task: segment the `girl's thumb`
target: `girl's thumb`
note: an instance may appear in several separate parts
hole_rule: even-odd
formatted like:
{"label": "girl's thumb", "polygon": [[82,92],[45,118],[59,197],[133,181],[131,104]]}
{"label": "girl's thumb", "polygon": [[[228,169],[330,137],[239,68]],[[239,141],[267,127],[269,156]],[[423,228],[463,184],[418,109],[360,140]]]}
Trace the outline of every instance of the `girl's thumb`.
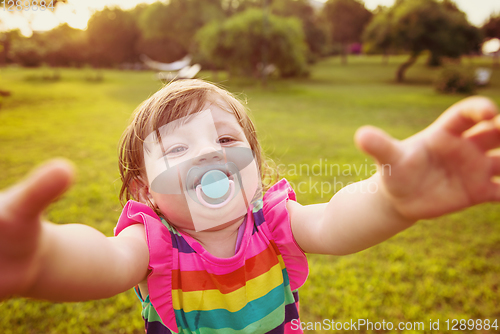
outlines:
{"label": "girl's thumb", "polygon": [[371,126],[363,126],[356,131],[354,140],[359,149],[375,158],[379,164],[394,164],[398,161],[402,154],[401,145],[399,141],[393,138],[381,129]]}
{"label": "girl's thumb", "polygon": [[49,204],[55,200],[67,190],[72,182],[74,173],[72,165],[68,161],[61,159],[57,159],[48,162],[34,170],[26,179],[8,190],[4,195],[8,203],[6,208],[4,207],[13,218],[21,222],[30,220],[39,216]]}

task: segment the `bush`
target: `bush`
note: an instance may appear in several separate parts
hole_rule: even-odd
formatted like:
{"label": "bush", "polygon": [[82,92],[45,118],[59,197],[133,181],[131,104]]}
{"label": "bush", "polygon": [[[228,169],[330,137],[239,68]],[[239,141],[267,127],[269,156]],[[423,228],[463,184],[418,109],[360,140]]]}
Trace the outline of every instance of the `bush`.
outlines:
{"label": "bush", "polygon": [[438,92],[445,93],[473,94],[475,93],[476,86],[473,73],[469,71],[461,69],[453,68],[446,68],[442,70],[435,83],[435,87]]}
{"label": "bush", "polygon": [[264,29],[264,15],[262,10],[254,9],[249,9],[231,17],[223,22],[215,21],[205,26],[197,33],[196,38],[199,52],[204,59],[209,59],[217,67],[224,67],[231,73],[258,76],[264,58],[263,49],[267,51],[265,56],[267,64],[273,64],[278,70],[281,77],[289,77],[304,76],[308,74],[306,55],[308,51],[301,22],[295,18],[286,18],[269,14],[266,19],[267,25]]}

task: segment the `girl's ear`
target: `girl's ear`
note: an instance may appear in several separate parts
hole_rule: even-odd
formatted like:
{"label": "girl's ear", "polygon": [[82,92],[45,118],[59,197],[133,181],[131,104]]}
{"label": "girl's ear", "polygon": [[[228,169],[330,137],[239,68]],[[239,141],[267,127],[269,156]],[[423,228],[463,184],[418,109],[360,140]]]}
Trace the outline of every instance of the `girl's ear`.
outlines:
{"label": "girl's ear", "polygon": [[144,204],[152,203],[154,206],[154,200],[149,191],[149,187],[147,186],[147,182],[145,182],[144,178],[140,177],[139,177],[132,180],[129,187],[132,194],[135,199]]}

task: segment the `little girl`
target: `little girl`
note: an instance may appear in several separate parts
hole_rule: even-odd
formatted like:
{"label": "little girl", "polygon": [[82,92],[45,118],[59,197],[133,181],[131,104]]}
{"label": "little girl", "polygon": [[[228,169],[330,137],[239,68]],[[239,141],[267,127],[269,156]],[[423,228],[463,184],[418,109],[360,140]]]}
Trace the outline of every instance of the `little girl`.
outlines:
{"label": "little girl", "polygon": [[293,190],[284,178],[270,187],[266,184],[270,179],[254,127],[241,103],[227,91],[201,80],[184,80],[170,83],[140,105],[122,137],[120,148],[120,171],[123,183],[120,196],[126,203],[115,229],[115,237],[108,238],[88,226],[74,224],[58,225],[40,221],[43,210],[67,189],[72,179],[72,168],[65,161],[54,161],[40,168],[25,181],[0,194],[0,299],[13,295],[58,301],[81,301],[109,297],[134,287],[143,305],[147,333],[281,333],[302,332],[298,323],[298,289],[306,280],[308,273],[305,252],[337,255],[353,253],[374,245],[409,227],[419,219],[435,217],[487,201],[500,201],[500,184],[493,179],[500,174],[500,155],[490,151],[500,146],[500,120],[496,106],[488,99],[477,97],[466,99],[451,107],[429,127],[404,141],[397,141],[375,127],[363,127],[356,132],[355,141],[362,150],[376,159],[380,171],[368,179],[349,186],[336,194],[328,203],[303,206],[298,204]]}

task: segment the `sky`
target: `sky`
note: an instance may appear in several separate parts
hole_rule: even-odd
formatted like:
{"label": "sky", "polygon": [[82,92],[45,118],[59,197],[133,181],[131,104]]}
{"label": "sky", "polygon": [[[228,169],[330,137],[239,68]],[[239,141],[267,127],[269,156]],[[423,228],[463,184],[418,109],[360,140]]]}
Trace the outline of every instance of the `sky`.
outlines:
{"label": "sky", "polygon": [[[0,30],[7,30],[19,28],[24,35],[31,36],[31,27],[34,30],[49,30],[57,26],[62,23],[67,23],[74,28],[85,29],[88,21],[93,12],[103,9],[106,6],[119,6],[124,9],[129,9],[134,7],[140,3],[151,3],[157,0],[68,0],[68,4],[61,4],[53,13],[49,10],[41,11],[34,11],[30,9],[26,11],[9,13],[4,10],[3,3],[8,1],[0,1]],[[454,0],[460,9],[466,13],[470,22],[477,26],[482,25],[487,18],[493,13],[500,13],[500,0]],[[378,5],[391,6],[395,0],[364,0],[365,6],[369,9],[375,9]],[[316,0],[324,2],[327,0]]]}

